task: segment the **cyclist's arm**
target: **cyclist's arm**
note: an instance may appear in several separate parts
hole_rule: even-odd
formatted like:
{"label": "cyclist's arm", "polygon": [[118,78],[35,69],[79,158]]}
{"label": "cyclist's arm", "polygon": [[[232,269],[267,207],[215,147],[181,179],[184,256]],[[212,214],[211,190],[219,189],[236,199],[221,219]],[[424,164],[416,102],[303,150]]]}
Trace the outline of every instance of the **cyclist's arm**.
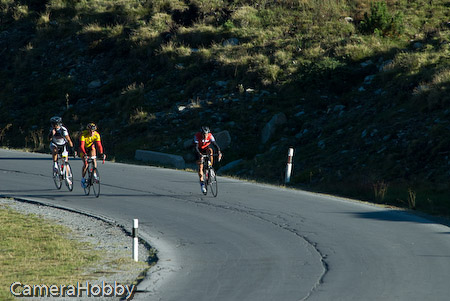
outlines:
{"label": "cyclist's arm", "polygon": [[51,141],[55,133],[54,129],[51,129],[49,132],[48,137],[49,141]]}
{"label": "cyclist's arm", "polygon": [[77,154],[76,150],[74,149],[74,145],[69,135],[67,135],[65,136],[67,143],[68,143],[70,148],[69,149],[69,154],[73,155],[75,157]]}
{"label": "cyclist's arm", "polygon": [[95,142],[99,152],[99,154],[103,155],[103,148],[101,142],[101,140],[100,142],[99,140]]}
{"label": "cyclist's arm", "polygon": [[211,142],[216,148],[219,154],[221,153],[221,150],[219,146],[216,141],[211,141]]}
{"label": "cyclist's arm", "polygon": [[73,143],[69,135],[66,135],[65,137],[67,141],[68,142],[70,147],[73,148]]}
{"label": "cyclist's arm", "polygon": [[200,150],[199,147],[199,142],[197,138],[197,134],[196,136],[195,134],[194,139],[193,141],[195,145],[195,149],[199,155],[202,155]]}
{"label": "cyclist's arm", "polygon": [[222,157],[222,153],[220,148],[218,144],[214,141],[212,141],[212,142],[217,149],[218,155],[218,160],[221,161]]}
{"label": "cyclist's arm", "polygon": [[210,140],[211,142],[215,147],[216,148],[219,155],[219,156],[221,155],[221,151],[220,147],[217,143],[214,136],[211,133],[211,140]]}
{"label": "cyclist's arm", "polygon": [[195,149],[199,155],[203,155],[202,154],[199,148],[199,144],[197,141],[195,144]]}
{"label": "cyclist's arm", "polygon": [[85,147],[85,142],[86,141],[82,140],[80,142],[80,148],[81,152],[85,155],[87,154]]}

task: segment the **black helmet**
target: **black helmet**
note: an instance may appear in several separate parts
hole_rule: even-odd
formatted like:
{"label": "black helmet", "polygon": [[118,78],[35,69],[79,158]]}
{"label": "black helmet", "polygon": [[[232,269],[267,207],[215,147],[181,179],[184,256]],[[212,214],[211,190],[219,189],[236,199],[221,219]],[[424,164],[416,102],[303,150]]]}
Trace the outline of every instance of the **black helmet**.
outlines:
{"label": "black helmet", "polygon": [[210,128],[207,126],[202,126],[201,128],[201,132],[204,134],[206,134],[210,133]]}
{"label": "black helmet", "polygon": [[91,123],[93,122],[89,123],[87,126],[87,129],[94,131],[97,129],[97,125],[96,127],[95,123]]}
{"label": "black helmet", "polygon": [[51,118],[50,121],[50,122],[52,126],[57,125],[62,125],[62,118],[58,116],[55,116]]}

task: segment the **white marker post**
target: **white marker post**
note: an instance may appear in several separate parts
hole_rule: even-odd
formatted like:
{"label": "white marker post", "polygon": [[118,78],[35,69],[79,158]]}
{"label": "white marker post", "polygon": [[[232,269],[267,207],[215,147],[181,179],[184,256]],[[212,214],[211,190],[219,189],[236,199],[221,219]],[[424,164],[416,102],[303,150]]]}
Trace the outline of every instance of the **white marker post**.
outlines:
{"label": "white marker post", "polygon": [[287,162],[286,171],[285,182],[286,184],[290,182],[290,180],[292,169],[294,149],[293,148],[289,148],[288,153],[288,158]]}
{"label": "white marker post", "polygon": [[132,233],[133,239],[133,258],[136,263],[138,260],[138,219],[134,219],[134,224]]}

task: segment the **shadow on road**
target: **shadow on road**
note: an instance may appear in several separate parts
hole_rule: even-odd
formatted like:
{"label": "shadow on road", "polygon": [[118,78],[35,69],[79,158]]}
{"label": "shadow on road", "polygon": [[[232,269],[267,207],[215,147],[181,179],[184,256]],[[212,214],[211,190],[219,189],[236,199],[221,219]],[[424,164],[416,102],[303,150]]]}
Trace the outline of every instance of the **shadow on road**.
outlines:
{"label": "shadow on road", "polygon": [[424,214],[395,210],[386,210],[388,211],[365,212],[349,213],[354,215],[359,218],[381,220],[381,221],[400,222],[409,222],[427,224],[440,224],[445,225],[450,227],[450,220],[445,218],[430,216]]}
{"label": "shadow on road", "polygon": [[[69,198],[71,202],[75,199],[80,199],[89,198],[93,196],[93,192],[89,195],[85,195],[83,191],[71,192],[67,191],[62,188],[61,190],[49,189],[23,190],[0,190],[0,198],[35,198],[65,201]],[[110,197],[109,198],[125,197],[130,198],[138,197],[142,198],[143,197],[151,199],[156,198],[162,198],[166,197],[173,198],[182,198],[182,199],[193,196],[190,194],[158,194],[142,192],[138,193],[121,193],[119,194],[115,193],[101,192],[100,198]]]}
{"label": "shadow on road", "polygon": [[[49,157],[41,158],[43,157],[0,157],[0,160],[9,160],[28,161],[51,161],[52,159],[52,158],[49,154]],[[81,161],[81,158],[77,158],[69,157],[69,161]]]}
{"label": "shadow on road", "polygon": [[21,161],[25,160],[38,161],[47,161],[52,160],[52,157],[50,155],[48,158],[30,157],[0,157],[0,160],[17,160]]}

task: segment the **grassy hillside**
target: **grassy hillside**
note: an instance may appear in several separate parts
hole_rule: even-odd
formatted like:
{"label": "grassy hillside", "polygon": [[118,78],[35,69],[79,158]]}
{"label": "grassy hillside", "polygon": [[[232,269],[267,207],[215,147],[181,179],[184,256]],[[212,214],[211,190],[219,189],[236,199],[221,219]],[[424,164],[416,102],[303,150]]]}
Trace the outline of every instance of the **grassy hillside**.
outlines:
{"label": "grassy hillside", "polygon": [[[223,165],[238,159],[245,160],[229,173],[275,183],[282,182],[288,146],[295,147],[294,171],[292,185],[385,203],[414,207],[435,214],[450,215],[449,187],[450,71],[450,5],[444,0],[411,1],[321,0],[250,1],[244,0],[46,0],[0,0],[0,145],[12,147],[24,147],[37,151],[48,151],[46,137],[49,117],[62,114],[65,123],[76,137],[88,121],[98,122],[108,155],[117,160],[132,160],[136,148],[182,154],[190,152],[182,146],[202,124],[209,124],[214,132],[228,130],[232,138],[231,147],[226,150]],[[279,126],[266,143],[262,142],[262,129],[277,113],[284,113],[287,121]]]}

